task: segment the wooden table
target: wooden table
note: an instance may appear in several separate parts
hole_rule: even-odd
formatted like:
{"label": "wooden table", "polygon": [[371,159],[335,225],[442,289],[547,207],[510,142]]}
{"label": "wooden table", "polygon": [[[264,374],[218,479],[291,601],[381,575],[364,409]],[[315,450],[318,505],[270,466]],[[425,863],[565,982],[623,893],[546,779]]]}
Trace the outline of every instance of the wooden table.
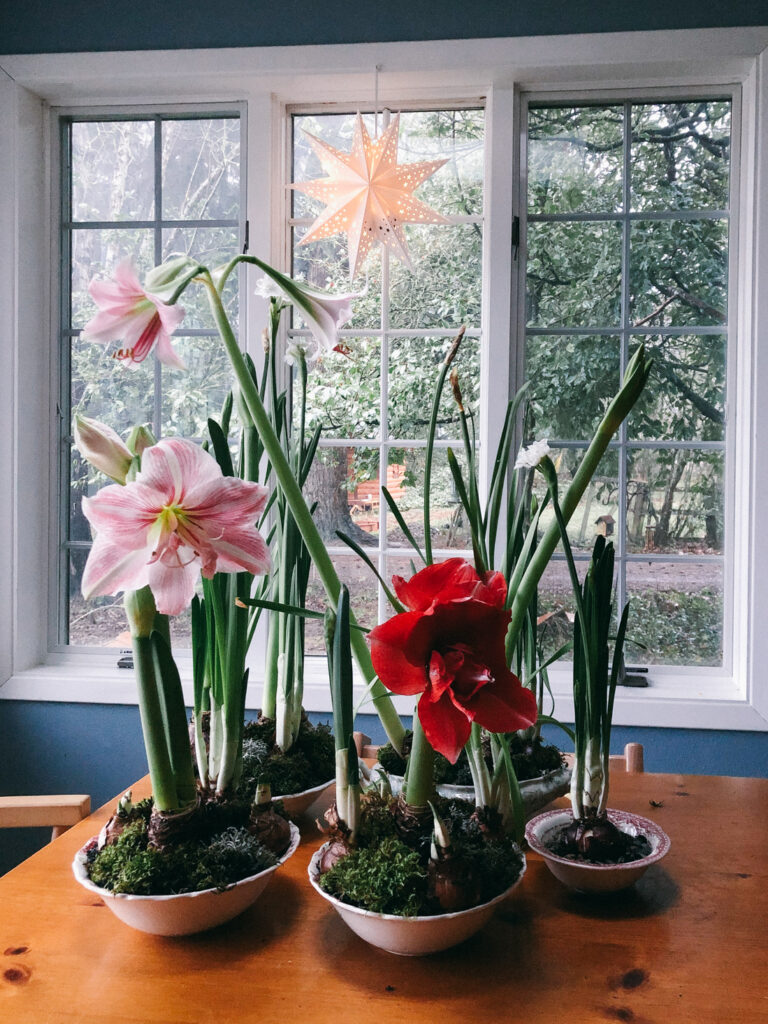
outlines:
{"label": "wooden table", "polygon": [[484,1022],[683,1024],[748,1024],[768,1021],[768,780],[616,773],[612,782],[612,804],[655,818],[672,837],[672,852],[630,892],[600,901],[570,894],[556,882],[536,855],[529,854],[528,873],[521,887],[480,934],[454,950],[423,959],[401,958],[374,950],[358,939],[307,885],[305,868],[318,841],[307,821],[302,845],[255,906],[231,923],[204,935],[172,939],[143,935],[119,923],[100,901],[74,883],[69,866],[76,849],[101,826],[110,808],[104,807],[0,880],[0,1020],[5,1024],[200,1024],[385,1022],[389,1024]]}

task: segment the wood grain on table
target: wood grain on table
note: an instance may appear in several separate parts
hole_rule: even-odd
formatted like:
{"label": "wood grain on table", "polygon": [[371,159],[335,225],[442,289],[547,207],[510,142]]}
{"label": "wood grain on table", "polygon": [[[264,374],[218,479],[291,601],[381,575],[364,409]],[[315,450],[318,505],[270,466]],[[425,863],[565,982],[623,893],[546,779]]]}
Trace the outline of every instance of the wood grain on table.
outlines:
{"label": "wood grain on table", "polygon": [[[471,1022],[686,1024],[768,1023],[768,780],[614,773],[610,804],[656,819],[672,838],[672,851],[631,890],[605,899],[567,893],[535,854],[530,854],[525,880],[484,930],[460,947],[424,959],[403,958],[375,950],[358,939],[309,887],[305,870],[320,840],[310,818],[302,822],[303,841],[296,854],[278,873],[261,899],[238,919],[202,935],[171,939],[141,934],[120,923],[98,899],[75,883],[69,866],[76,850],[101,827],[114,803],[102,808],[0,880],[0,1023],[5,1024],[279,1024],[357,1022],[400,1024]],[[147,792],[146,779],[133,789],[137,799]]]}

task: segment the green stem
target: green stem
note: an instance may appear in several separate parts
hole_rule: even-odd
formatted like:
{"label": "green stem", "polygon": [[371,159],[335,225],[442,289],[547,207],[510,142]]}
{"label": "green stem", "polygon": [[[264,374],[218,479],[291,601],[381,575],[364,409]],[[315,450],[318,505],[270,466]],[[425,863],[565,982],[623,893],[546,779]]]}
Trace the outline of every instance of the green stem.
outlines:
{"label": "green stem", "polygon": [[[329,599],[335,608],[340,592],[340,583],[332,562],[318,531],[270,421],[228,320],[219,294],[208,272],[204,278],[213,315],[252,420],[261,437],[264,448]],[[380,681],[376,680],[366,640],[359,631],[353,630],[351,641],[355,658],[366,682],[371,684],[378,714],[390,741],[398,751],[402,750],[405,730],[386,689]],[[275,273],[268,265],[251,258],[247,262],[253,262],[271,276]]]}
{"label": "green stem", "polygon": [[481,729],[477,723],[473,723],[471,728],[470,737],[466,749],[475,792],[475,802],[477,807],[481,808],[491,804],[491,781],[488,767],[485,761],[482,745]]}
{"label": "green stem", "polygon": [[154,649],[149,636],[135,636],[131,638],[138,691],[141,722],[152,787],[153,801],[160,811],[173,811],[179,808],[175,777],[166,740],[161,701],[155,671]]}
{"label": "green stem", "polygon": [[413,739],[408,768],[406,799],[409,805],[418,807],[426,806],[433,797],[434,791],[434,750],[426,738],[417,711],[413,717]]}

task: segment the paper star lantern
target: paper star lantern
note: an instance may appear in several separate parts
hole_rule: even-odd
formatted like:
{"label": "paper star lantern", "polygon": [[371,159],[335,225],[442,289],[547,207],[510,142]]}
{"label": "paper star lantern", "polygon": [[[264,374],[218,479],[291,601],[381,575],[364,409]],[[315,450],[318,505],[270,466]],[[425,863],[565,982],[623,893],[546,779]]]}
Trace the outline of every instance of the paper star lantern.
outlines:
{"label": "paper star lantern", "polygon": [[403,228],[406,223],[447,224],[447,219],[413,196],[414,190],[445,163],[447,159],[397,164],[399,113],[380,137],[372,140],[358,112],[350,154],[340,151],[312,135],[306,134],[328,177],[301,183],[294,183],[289,186],[325,203],[326,208],[313,223],[300,245],[345,232],[348,237],[350,276],[354,277],[373,244],[380,242],[410,268],[411,263]]}

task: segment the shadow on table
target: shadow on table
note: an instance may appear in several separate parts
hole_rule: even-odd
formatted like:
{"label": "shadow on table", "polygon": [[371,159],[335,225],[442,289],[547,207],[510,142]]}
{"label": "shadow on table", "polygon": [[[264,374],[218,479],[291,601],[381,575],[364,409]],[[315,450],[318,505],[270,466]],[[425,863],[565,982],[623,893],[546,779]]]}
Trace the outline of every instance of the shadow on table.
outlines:
{"label": "shadow on table", "polygon": [[[334,911],[324,914],[315,926],[312,944],[323,951],[320,971],[337,976],[344,984],[372,996],[382,993],[392,994],[393,998],[426,1003],[434,1002],[438,992],[441,1004],[456,1000],[467,1003],[484,998],[502,977],[511,984],[525,980],[534,970],[540,985],[556,984],[557,963],[547,960],[538,948],[533,902],[515,894],[515,900],[503,906],[481,931],[461,944],[443,952],[423,956],[409,957],[392,954],[369,945],[351,931]],[[425,966],[430,980],[425,984]]]}
{"label": "shadow on table", "polygon": [[663,914],[680,903],[680,887],[661,865],[652,866],[634,886],[616,893],[596,894],[575,893],[558,884],[556,907],[563,911],[585,917],[602,920],[637,919]]}
{"label": "shadow on table", "polygon": [[206,932],[162,940],[193,945],[205,948],[209,964],[228,963],[247,957],[282,938],[296,929],[296,921],[301,901],[301,894],[297,886],[288,879],[276,874],[263,895],[249,908],[234,919]]}

